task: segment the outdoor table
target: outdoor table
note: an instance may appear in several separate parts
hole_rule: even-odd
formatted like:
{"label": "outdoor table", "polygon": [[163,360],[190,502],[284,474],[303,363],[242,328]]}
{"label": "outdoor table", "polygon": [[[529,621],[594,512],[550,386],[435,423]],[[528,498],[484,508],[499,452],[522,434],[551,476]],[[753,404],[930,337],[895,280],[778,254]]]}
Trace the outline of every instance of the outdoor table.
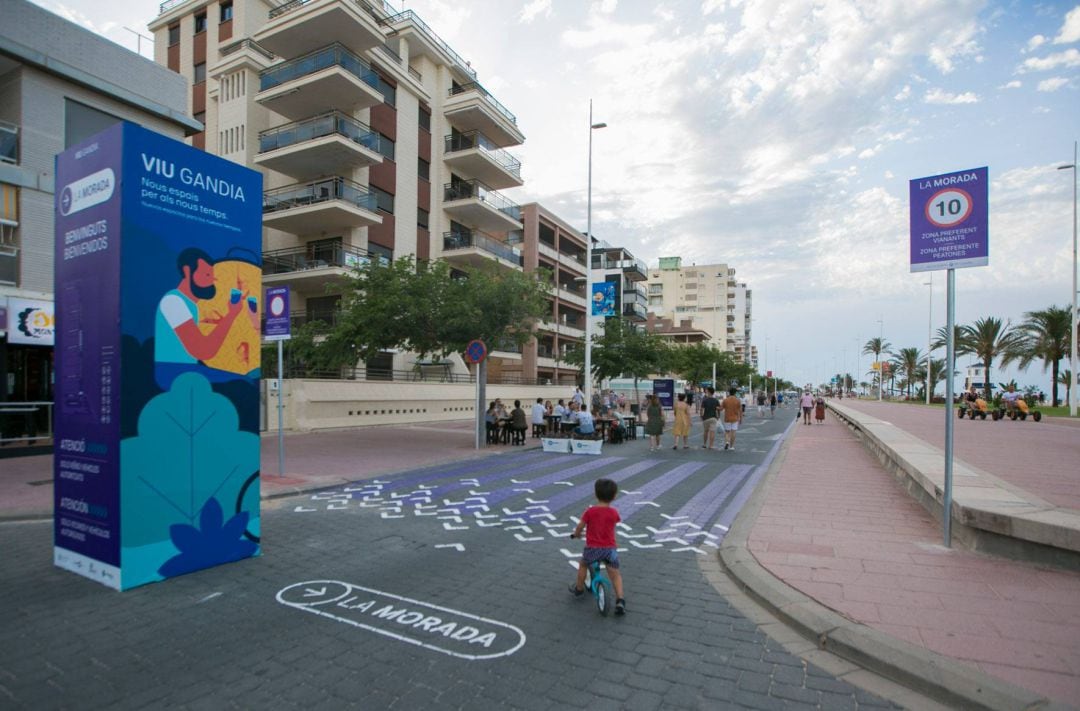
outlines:
{"label": "outdoor table", "polygon": [[636,416],[623,416],[623,422],[626,428],[626,439],[636,439]]}
{"label": "outdoor table", "polygon": [[547,422],[547,428],[548,432],[557,434],[560,430],[560,422],[563,415],[553,414],[545,414],[544,417]]}
{"label": "outdoor table", "polygon": [[608,418],[595,418],[594,423],[600,433],[602,441],[608,441],[608,436],[609,428],[613,420]]}
{"label": "outdoor table", "polygon": [[565,435],[570,435],[577,426],[576,422],[571,421],[569,422],[560,422],[561,432]]}

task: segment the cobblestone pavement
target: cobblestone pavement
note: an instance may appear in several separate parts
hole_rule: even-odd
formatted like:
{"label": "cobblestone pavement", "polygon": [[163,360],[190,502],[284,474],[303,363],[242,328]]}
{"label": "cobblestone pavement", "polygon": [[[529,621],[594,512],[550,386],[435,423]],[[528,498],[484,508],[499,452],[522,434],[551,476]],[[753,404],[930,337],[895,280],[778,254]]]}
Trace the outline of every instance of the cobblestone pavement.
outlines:
{"label": "cobblestone pavement", "polygon": [[[736,452],[692,450],[649,452],[644,440],[606,447],[602,456],[576,456],[528,451],[441,465],[263,504],[262,556],[119,594],[51,566],[51,524],[31,522],[0,524],[0,708],[254,707],[451,709],[536,708],[877,708],[891,705],[786,652],[724,599],[704,577],[697,558],[715,555],[717,544],[762,472],[760,465],[790,422],[786,418],[748,423]],[[619,532],[628,611],[624,617],[601,617],[590,599],[574,600],[566,591],[581,544],[566,537],[601,475],[617,479],[621,490],[616,503],[624,520]]]}

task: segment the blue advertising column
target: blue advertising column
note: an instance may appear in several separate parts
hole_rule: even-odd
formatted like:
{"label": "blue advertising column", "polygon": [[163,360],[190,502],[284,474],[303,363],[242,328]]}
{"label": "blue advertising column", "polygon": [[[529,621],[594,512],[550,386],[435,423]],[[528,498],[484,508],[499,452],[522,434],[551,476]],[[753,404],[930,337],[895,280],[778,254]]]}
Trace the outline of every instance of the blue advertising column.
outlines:
{"label": "blue advertising column", "polygon": [[262,175],[131,124],[120,123],[60,154],[56,162],[56,375],[54,564],[120,590],[259,554],[259,415]]}
{"label": "blue advertising column", "polygon": [[673,409],[675,400],[675,383],[674,379],[668,379],[661,378],[657,379],[653,379],[653,394],[657,396],[663,409]]}

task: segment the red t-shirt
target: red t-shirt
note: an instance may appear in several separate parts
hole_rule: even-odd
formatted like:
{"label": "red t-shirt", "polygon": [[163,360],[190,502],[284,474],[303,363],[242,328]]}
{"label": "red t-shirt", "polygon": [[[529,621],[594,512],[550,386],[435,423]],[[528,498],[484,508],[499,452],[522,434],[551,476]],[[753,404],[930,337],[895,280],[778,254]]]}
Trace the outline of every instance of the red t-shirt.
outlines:
{"label": "red t-shirt", "polygon": [[592,548],[616,548],[615,525],[622,520],[616,508],[609,506],[591,506],[584,513],[581,520],[586,524],[586,546]]}

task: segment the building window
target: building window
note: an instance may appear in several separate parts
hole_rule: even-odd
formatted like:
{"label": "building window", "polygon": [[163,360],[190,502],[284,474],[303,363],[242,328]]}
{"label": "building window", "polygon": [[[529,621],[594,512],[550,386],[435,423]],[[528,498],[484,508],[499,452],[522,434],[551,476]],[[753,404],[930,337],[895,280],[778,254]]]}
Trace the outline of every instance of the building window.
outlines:
{"label": "building window", "polygon": [[418,174],[421,179],[430,181],[430,162],[418,157]]}
{"label": "building window", "polygon": [[233,2],[230,0],[225,1],[227,2],[222,2],[219,7],[220,9],[220,22],[223,23],[232,20],[233,16]]}
{"label": "building window", "polygon": [[418,207],[418,212],[417,223],[418,227],[425,229],[429,228],[429,211]]}
{"label": "building window", "polygon": [[386,104],[392,107],[396,107],[396,89],[391,85],[379,74],[378,76],[377,74],[378,84],[377,88],[383,96]]}
{"label": "building window", "polygon": [[178,44],[180,41],[180,24],[175,24],[168,27],[168,45],[171,46]]}
{"label": "building window", "polygon": [[194,76],[193,83],[196,84],[205,82],[206,78],[206,63],[202,62],[194,65]]}
{"label": "building window", "polygon": [[376,201],[376,208],[389,214],[394,214],[394,196],[384,190],[375,186],[369,186],[370,192],[375,195]]}
{"label": "building window", "polygon": [[194,16],[194,33],[198,34],[207,30],[207,15],[205,11]]}
{"label": "building window", "polygon": [[421,106],[418,113],[419,127],[429,132],[430,132],[430,126],[431,116],[430,111]]}
{"label": "building window", "polygon": [[378,150],[384,157],[390,160],[395,160],[395,142],[384,134],[379,133]]}
{"label": "building window", "polygon": [[388,265],[393,258],[393,253],[391,249],[378,244],[369,242],[367,250],[371,257],[377,259],[379,264],[384,265]]}

